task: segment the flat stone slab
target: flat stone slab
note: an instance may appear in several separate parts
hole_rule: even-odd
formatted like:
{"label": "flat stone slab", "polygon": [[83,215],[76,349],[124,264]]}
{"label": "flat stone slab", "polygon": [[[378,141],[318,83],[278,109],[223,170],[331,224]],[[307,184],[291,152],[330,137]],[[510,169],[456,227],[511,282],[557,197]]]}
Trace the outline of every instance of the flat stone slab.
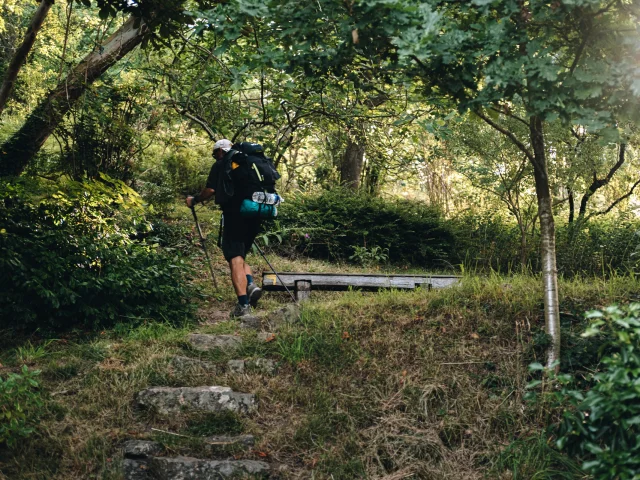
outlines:
{"label": "flat stone slab", "polygon": [[272,312],[267,315],[267,320],[269,323],[277,328],[279,325],[286,324],[292,324],[300,320],[300,307],[296,304],[289,304],[285,306]]}
{"label": "flat stone slab", "polygon": [[188,337],[188,341],[194,349],[201,351],[208,351],[220,349],[223,350],[237,350],[242,344],[242,337],[235,335],[219,335],[197,334],[190,334]]}
{"label": "flat stone slab", "polygon": [[247,413],[253,411],[257,408],[257,401],[254,394],[250,394],[233,392],[230,387],[214,386],[204,386],[200,387],[182,387],[178,388],[164,387],[154,387],[138,392],[135,400],[140,407],[153,408],[159,413],[164,414],[175,413],[185,410],[192,410],[206,412],[232,411],[242,413]]}
{"label": "flat stone slab", "polygon": [[122,468],[123,476],[124,480],[152,480],[152,477],[150,475],[148,463],[146,460],[137,460],[125,458],[123,461]]}
{"label": "flat stone slab", "polygon": [[164,457],[157,457],[150,461],[149,466],[154,478],[158,480],[185,480],[189,479],[206,480],[217,480],[231,478],[247,478],[250,474],[253,478],[267,477],[270,470],[270,465],[264,462],[249,460],[227,460],[221,461],[203,460],[187,457],[176,457],[172,458]]}
{"label": "flat stone slab", "polygon": [[251,329],[256,329],[256,330],[260,329],[262,325],[260,317],[252,315],[247,315],[239,318],[241,319],[240,328]]}
{"label": "flat stone slab", "polygon": [[274,333],[268,332],[259,332],[257,335],[258,340],[262,342],[268,343],[276,340],[276,336]]}
{"label": "flat stone slab", "polygon": [[123,444],[123,454],[125,458],[134,459],[146,458],[152,456],[158,455],[164,451],[163,446],[157,442],[145,440],[129,440]]}
{"label": "flat stone slab", "polygon": [[258,359],[242,360],[230,360],[227,364],[228,369],[231,373],[240,374],[244,373],[247,371],[255,371],[267,374],[273,374],[276,369],[276,363],[274,360],[263,358],[256,358]]}
{"label": "flat stone slab", "polygon": [[171,365],[178,370],[183,371],[195,370],[216,371],[216,367],[215,364],[197,359],[188,357],[180,356],[176,356],[171,359]]}
{"label": "flat stone slab", "polygon": [[229,360],[227,363],[228,370],[232,373],[239,374],[244,373],[245,369],[245,361],[243,360]]}

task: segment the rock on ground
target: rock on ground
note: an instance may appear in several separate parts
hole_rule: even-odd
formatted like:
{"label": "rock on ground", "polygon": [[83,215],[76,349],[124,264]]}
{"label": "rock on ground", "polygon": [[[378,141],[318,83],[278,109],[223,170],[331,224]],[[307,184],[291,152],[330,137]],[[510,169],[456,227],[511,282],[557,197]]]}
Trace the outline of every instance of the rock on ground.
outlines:
{"label": "rock on ground", "polygon": [[212,386],[203,386],[201,387],[182,387],[178,388],[164,387],[157,387],[149,388],[139,392],[136,397],[136,401],[139,406],[147,408],[151,407],[161,414],[178,413],[184,409],[208,412],[232,411],[242,413],[247,413],[257,409],[257,401],[254,394],[250,394],[233,392],[230,387]]}
{"label": "rock on ground", "polygon": [[176,356],[171,359],[171,365],[177,370],[183,372],[191,370],[202,370],[206,371],[215,372],[216,368],[215,364],[197,359],[188,357],[180,356]]}
{"label": "rock on ground", "polygon": [[196,334],[190,334],[187,339],[194,349],[202,351],[207,351],[219,349],[226,350],[237,350],[242,344],[242,337],[235,335],[218,335]]}
{"label": "rock on ground", "polygon": [[258,359],[246,360],[229,360],[227,363],[228,370],[232,373],[241,374],[248,370],[251,371],[251,370],[267,374],[271,374],[275,373],[276,367],[276,363],[274,360],[263,358],[256,358]]}
{"label": "rock on ground", "polygon": [[145,458],[157,455],[163,452],[164,448],[157,442],[145,440],[129,440],[123,444],[123,455],[127,458]]}
{"label": "rock on ground", "polygon": [[251,315],[247,315],[240,318],[241,321],[240,326],[241,328],[250,329],[256,329],[256,330],[261,328],[261,320],[259,317]]}
{"label": "rock on ground", "polygon": [[188,479],[209,480],[215,480],[231,478],[245,478],[250,475],[254,478],[257,477],[266,477],[269,473],[270,468],[268,464],[263,462],[248,460],[226,460],[222,461],[202,460],[186,457],[177,457],[173,458],[159,457],[151,460],[149,466],[154,478],[161,480],[184,480]]}
{"label": "rock on ground", "polygon": [[152,480],[152,478],[149,474],[149,469],[147,460],[137,460],[125,458],[122,465],[123,470],[122,471],[124,480]]}
{"label": "rock on ground", "polygon": [[276,335],[270,332],[259,332],[257,335],[257,339],[262,342],[268,343],[272,341],[276,340]]}
{"label": "rock on ground", "polygon": [[283,324],[291,324],[297,322],[300,318],[300,307],[295,304],[290,304],[281,308],[270,313],[267,317],[267,321],[276,328]]}

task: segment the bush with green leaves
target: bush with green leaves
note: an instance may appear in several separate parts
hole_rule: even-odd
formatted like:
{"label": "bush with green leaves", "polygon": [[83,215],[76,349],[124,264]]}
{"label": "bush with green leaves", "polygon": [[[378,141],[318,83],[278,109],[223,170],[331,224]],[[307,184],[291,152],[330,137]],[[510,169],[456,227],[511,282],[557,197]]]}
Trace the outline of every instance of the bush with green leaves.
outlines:
{"label": "bush with green leaves", "polygon": [[11,373],[5,378],[0,377],[0,445],[4,443],[10,447],[14,446],[20,438],[26,437],[34,432],[43,408],[43,402],[41,397],[40,386],[36,378],[41,372],[37,370],[29,370],[25,364],[20,373]]}
{"label": "bush with green leaves", "polygon": [[[583,469],[595,479],[606,478],[628,480],[640,478],[640,303],[635,303],[627,306],[610,306],[601,311],[592,311],[587,314],[590,323],[583,336],[587,338],[605,337],[609,341],[603,344],[608,353],[602,357],[600,367],[588,376],[586,389],[575,387],[580,383],[573,375],[565,374],[551,377],[558,387],[551,390],[552,406],[562,412],[560,421],[554,427],[558,447],[584,460]],[[542,370],[542,365],[534,364],[532,370]],[[541,379],[530,385],[540,384]]]}
{"label": "bush with green leaves", "polygon": [[278,229],[289,233],[288,238],[283,239],[283,249],[293,246],[297,251],[316,258],[345,260],[351,257],[358,263],[360,258],[353,257],[358,248],[377,248],[379,253],[388,252],[388,261],[397,264],[441,268],[448,265],[453,243],[453,233],[439,210],[421,203],[402,200],[391,201],[348,190],[336,188],[315,196],[298,195],[288,199],[279,210]]}
{"label": "bush with green leaves", "polygon": [[[585,224],[566,224],[559,221],[556,226],[556,249],[558,270],[559,274],[567,276],[586,275],[608,276],[614,274],[621,274],[636,270],[640,264],[640,256],[635,253],[640,241],[640,221],[621,216],[616,218],[605,218],[593,219]],[[473,271],[481,271],[492,270],[506,273],[520,270],[521,241],[519,229],[515,223],[496,214],[482,214],[472,211],[468,211],[450,220],[455,240],[452,252],[451,262],[457,265],[464,265],[465,269]],[[539,231],[527,234],[526,269],[532,272],[539,272],[541,268]]]}
{"label": "bush with green leaves", "polygon": [[140,197],[123,183],[102,175],[99,180],[67,183],[56,192],[39,200],[31,199],[22,184],[0,184],[0,311],[1,325],[30,328],[58,329],[79,326],[102,326],[118,322],[152,318],[160,320],[177,321],[186,317],[193,310],[192,291],[184,279],[191,271],[181,252],[160,247],[153,235],[153,225],[146,220]]}

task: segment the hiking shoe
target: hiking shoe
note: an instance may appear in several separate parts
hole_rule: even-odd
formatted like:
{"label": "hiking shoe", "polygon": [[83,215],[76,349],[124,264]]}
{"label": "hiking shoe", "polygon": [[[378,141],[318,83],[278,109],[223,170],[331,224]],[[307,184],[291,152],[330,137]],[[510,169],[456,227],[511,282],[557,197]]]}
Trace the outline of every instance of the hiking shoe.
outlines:
{"label": "hiking shoe", "polygon": [[262,289],[254,283],[250,283],[247,287],[247,294],[249,298],[250,305],[254,308],[256,308],[258,301],[262,295]]}
{"label": "hiking shoe", "polygon": [[232,311],[230,315],[231,318],[237,318],[249,315],[251,315],[251,307],[249,304],[245,305],[242,305],[238,303]]}

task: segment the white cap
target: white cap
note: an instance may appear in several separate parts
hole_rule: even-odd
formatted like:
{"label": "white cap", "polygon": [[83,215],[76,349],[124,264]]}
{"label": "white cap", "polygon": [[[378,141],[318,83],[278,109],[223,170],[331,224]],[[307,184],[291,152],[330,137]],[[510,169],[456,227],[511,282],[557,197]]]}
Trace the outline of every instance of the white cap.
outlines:
{"label": "white cap", "polygon": [[232,147],[232,142],[227,139],[222,139],[217,141],[214,145],[213,150],[221,149],[226,152],[228,152]]}

